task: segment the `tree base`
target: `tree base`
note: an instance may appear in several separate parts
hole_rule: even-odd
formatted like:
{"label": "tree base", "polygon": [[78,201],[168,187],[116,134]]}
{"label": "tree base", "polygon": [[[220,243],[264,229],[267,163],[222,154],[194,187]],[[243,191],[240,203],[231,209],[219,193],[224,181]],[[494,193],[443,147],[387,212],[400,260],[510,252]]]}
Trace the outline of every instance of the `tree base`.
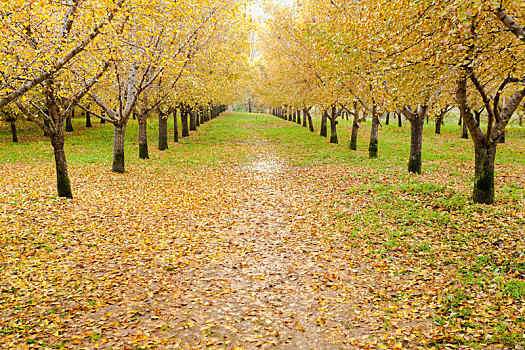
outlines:
{"label": "tree base", "polygon": [[369,147],[369,158],[372,159],[378,158],[378,142],[377,140],[375,141],[371,141]]}
{"label": "tree base", "polygon": [[58,173],[60,174],[57,174],[57,188],[58,196],[61,197],[71,199],[73,198],[71,187],[70,179],[66,175],[62,174]]}
{"label": "tree base", "polygon": [[149,155],[147,142],[145,143],[139,143],[139,158],[142,159],[149,159]]}
{"label": "tree base", "polygon": [[408,171],[411,173],[417,174],[421,174],[422,164],[422,159],[421,155],[418,156],[410,157],[408,165]]}
{"label": "tree base", "polygon": [[125,171],[124,153],[122,152],[123,153],[118,153],[114,154],[113,161],[112,171],[115,173],[124,173]]}
{"label": "tree base", "polygon": [[473,195],[473,200],[475,203],[486,204],[493,204],[495,200],[494,179],[494,164],[496,153],[496,144],[492,144],[488,146],[480,146],[475,148],[475,177]]}

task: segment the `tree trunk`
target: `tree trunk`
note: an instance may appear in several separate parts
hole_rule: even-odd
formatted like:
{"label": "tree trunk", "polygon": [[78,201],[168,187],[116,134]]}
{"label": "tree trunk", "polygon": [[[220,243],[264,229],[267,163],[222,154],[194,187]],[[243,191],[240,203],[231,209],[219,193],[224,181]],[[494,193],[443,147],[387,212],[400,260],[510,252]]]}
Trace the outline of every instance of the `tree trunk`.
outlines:
{"label": "tree trunk", "polygon": [[303,127],[307,127],[307,116],[303,108],[303,116],[302,125]]}
{"label": "tree trunk", "polygon": [[473,197],[473,201],[477,203],[490,204],[494,203],[494,165],[496,153],[496,148],[497,144],[491,142],[488,146],[483,144],[475,146],[475,177]]}
{"label": "tree trunk", "polygon": [[498,143],[500,143],[504,144],[506,141],[506,130],[504,130],[501,136],[498,141]]}
{"label": "tree trunk", "polygon": [[297,124],[299,124],[300,126],[301,122],[301,113],[300,109],[298,109],[296,110],[297,120]]}
{"label": "tree trunk", "polygon": [[196,108],[194,112],[195,114],[195,120],[196,128],[200,126],[201,122],[200,124],[200,109]]}
{"label": "tree trunk", "polygon": [[478,125],[478,126],[481,125],[481,117],[482,111],[474,111],[475,118]]}
{"label": "tree trunk", "polygon": [[91,128],[92,126],[91,117],[91,113],[88,111],[85,112],[86,120],[86,128]]}
{"label": "tree trunk", "polygon": [[462,134],[461,138],[463,139],[467,139],[469,138],[468,129],[467,123],[462,123]]}
{"label": "tree trunk", "polygon": [[425,116],[417,115],[411,122],[411,144],[409,161],[408,166],[408,170],[412,173],[421,174],[422,162],[422,149],[423,129],[425,121]]}
{"label": "tree trunk", "polygon": [[74,118],[74,109],[72,109],[71,114],[67,116],[66,121],[66,132],[73,132],[74,130],[72,123],[72,118]]}
{"label": "tree trunk", "polygon": [[403,126],[402,121],[402,113],[397,113],[398,119],[398,127],[402,127]]}
{"label": "tree trunk", "polygon": [[[50,128],[50,121],[46,118],[44,118],[44,125],[49,128]],[[49,136],[44,130],[44,135],[45,137]]]}
{"label": "tree trunk", "polygon": [[387,112],[386,117],[386,119],[385,124],[388,125],[390,124],[390,112]]}
{"label": "tree trunk", "polygon": [[462,120],[461,114],[458,121],[458,126],[461,126],[462,124],[463,118]]}
{"label": "tree trunk", "polygon": [[113,151],[113,160],[112,171],[116,173],[124,173],[125,169],[124,146],[126,126],[119,126],[115,125],[114,128]]}
{"label": "tree trunk", "polygon": [[200,123],[201,125],[205,123],[207,121],[206,118],[206,113],[205,109],[201,108],[200,111],[200,119],[201,117]]}
{"label": "tree trunk", "polygon": [[[106,120],[105,119],[101,119],[100,122],[100,124],[106,124]],[[101,114],[103,116],[105,116],[106,112],[105,114],[105,111],[102,111]]]}
{"label": "tree trunk", "polygon": [[375,111],[375,106],[372,115],[372,123],[370,140],[369,147],[369,159],[378,158],[378,139],[379,123],[380,125],[378,114],[377,116],[377,111]]}
{"label": "tree trunk", "polygon": [[303,113],[306,119],[307,116],[309,128],[310,132],[315,132],[314,129],[314,127],[312,117],[310,113],[308,108],[304,108],[303,111]]}
{"label": "tree trunk", "polygon": [[328,117],[326,109],[323,113],[321,120],[321,125],[320,136],[327,137],[327,121]]}
{"label": "tree trunk", "polygon": [[359,126],[359,121],[358,123],[359,116],[357,110],[354,115],[354,119],[353,120],[351,137],[350,144],[350,149],[355,151],[356,149],[357,151],[357,145]]}
{"label": "tree trunk", "polygon": [[523,115],[520,115],[519,118],[519,126],[523,126]]}
{"label": "tree trunk", "polygon": [[174,142],[179,142],[178,126],[177,115],[177,109],[174,109],[173,112],[174,130]]}
{"label": "tree trunk", "polygon": [[297,117],[296,113],[294,109],[291,110],[292,118],[292,122],[296,123],[297,121]]}
{"label": "tree trunk", "polygon": [[188,112],[186,108],[182,108],[181,111],[181,119],[182,137],[189,137],[188,122]]}
{"label": "tree trunk", "polygon": [[441,127],[443,124],[443,117],[438,117],[435,123],[435,134],[440,135],[441,133]]}
{"label": "tree trunk", "polygon": [[160,151],[168,149],[168,120],[166,115],[162,113],[159,113],[159,143],[158,147]]}
{"label": "tree trunk", "polygon": [[332,117],[331,119],[330,117],[330,124],[331,130],[330,143],[338,144],[337,127],[338,121],[334,118],[336,117]]}
{"label": "tree trunk", "polygon": [[139,132],[139,158],[142,159],[149,159],[148,145],[147,138],[147,116],[146,116],[142,113],[138,116]]}
{"label": "tree trunk", "polygon": [[330,143],[338,144],[337,129],[337,123],[338,125],[337,116],[338,116],[337,112],[337,108],[338,107],[334,106],[332,108],[330,121],[331,133],[330,139]]}
{"label": "tree trunk", "polygon": [[190,129],[191,131],[195,131],[197,130],[196,125],[196,115],[194,110],[192,109],[189,110],[190,118]]}
{"label": "tree trunk", "polygon": [[64,145],[64,135],[60,133],[51,136],[51,142],[53,147],[55,160],[57,179],[57,187],[58,197],[73,198],[70,181],[68,173]]}
{"label": "tree trunk", "polygon": [[16,119],[14,118],[9,119],[11,131],[12,137],[12,142],[16,143],[19,141],[18,139],[16,125]]}

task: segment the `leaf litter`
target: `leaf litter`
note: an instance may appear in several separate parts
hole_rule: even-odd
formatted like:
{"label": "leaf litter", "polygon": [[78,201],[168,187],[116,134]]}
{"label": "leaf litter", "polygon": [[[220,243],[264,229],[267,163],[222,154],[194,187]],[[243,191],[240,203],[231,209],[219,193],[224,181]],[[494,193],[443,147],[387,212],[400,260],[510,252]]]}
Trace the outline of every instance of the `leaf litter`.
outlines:
{"label": "leaf litter", "polygon": [[[93,166],[75,166],[72,170],[78,192],[75,200],[54,199],[53,169],[47,165],[1,164],[0,173],[6,185],[0,194],[0,290],[0,348],[92,348],[101,349],[172,348],[278,348],[287,349],[416,348],[499,348],[523,344],[524,310],[523,210],[514,203],[503,203],[490,208],[470,205],[453,188],[441,189],[417,177],[399,185],[397,180],[379,175],[381,170],[342,164],[294,167],[288,159],[280,155],[279,144],[260,135],[255,128],[249,131],[251,141],[235,144],[249,154],[248,163],[180,169],[157,169],[148,167],[122,175],[103,172]],[[508,170],[508,176],[515,176],[516,171]]]}

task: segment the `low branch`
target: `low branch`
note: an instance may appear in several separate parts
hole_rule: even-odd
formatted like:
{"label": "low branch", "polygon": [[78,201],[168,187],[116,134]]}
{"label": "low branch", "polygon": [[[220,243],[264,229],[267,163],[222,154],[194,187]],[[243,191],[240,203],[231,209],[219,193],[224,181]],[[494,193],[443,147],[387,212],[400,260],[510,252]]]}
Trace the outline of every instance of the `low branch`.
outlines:
{"label": "low branch", "polygon": [[524,42],[525,42],[525,31],[524,27],[519,25],[518,23],[514,21],[514,19],[507,14],[506,10],[502,9],[503,8],[499,8],[497,9],[496,10],[496,14],[499,20],[520,40]]}

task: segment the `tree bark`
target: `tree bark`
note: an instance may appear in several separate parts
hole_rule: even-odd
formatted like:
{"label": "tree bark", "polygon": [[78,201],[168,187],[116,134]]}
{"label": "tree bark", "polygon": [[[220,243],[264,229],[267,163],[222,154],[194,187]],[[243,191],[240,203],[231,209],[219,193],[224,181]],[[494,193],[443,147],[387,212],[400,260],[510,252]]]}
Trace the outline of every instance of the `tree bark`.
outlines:
{"label": "tree bark", "polygon": [[300,126],[301,122],[301,113],[300,109],[298,109],[296,110],[297,120],[297,124],[299,124]]}
{"label": "tree bark", "polygon": [[330,118],[330,124],[331,130],[330,143],[337,144],[338,144],[337,127],[338,121],[334,118]]}
{"label": "tree bark", "polygon": [[437,118],[435,124],[435,134],[440,135],[441,133],[441,128],[443,124],[444,115],[442,118],[441,116]]}
{"label": "tree bark", "polygon": [[302,125],[303,127],[307,127],[307,116],[305,112],[304,114],[304,108],[303,111],[303,116]]}
{"label": "tree bark", "polygon": [[195,116],[195,122],[196,128],[200,126],[201,122],[200,124],[200,110],[199,108],[195,108],[194,110]]}
{"label": "tree bark", "polygon": [[411,126],[411,144],[409,161],[408,166],[408,170],[412,173],[421,174],[422,162],[422,150],[423,130],[425,119],[425,115],[418,115],[412,120],[410,120]]}
{"label": "tree bark", "polygon": [[[106,124],[106,120],[104,119],[100,119],[100,124]],[[101,114],[103,116],[105,116],[106,112],[104,111],[102,111]]]}
{"label": "tree bark", "polygon": [[70,181],[68,173],[64,145],[64,135],[60,132],[51,136],[51,142],[53,147],[55,160],[57,179],[57,187],[58,197],[73,198]]}
{"label": "tree bark", "polygon": [[338,114],[337,113],[337,107],[333,106],[330,120],[331,134],[330,139],[330,143],[338,144],[337,127],[338,122],[337,119]]}
{"label": "tree bark", "polygon": [[189,137],[188,122],[188,111],[186,107],[182,107],[184,108],[181,108],[181,119],[182,137]]}
{"label": "tree bark", "polygon": [[461,138],[463,139],[467,139],[469,138],[468,129],[467,123],[463,122],[462,125],[462,133]]}
{"label": "tree bark", "polygon": [[321,123],[320,136],[327,137],[327,125],[328,113],[326,109],[323,113],[321,120]]}
{"label": "tree bark", "polygon": [[380,122],[377,113],[376,106],[373,107],[372,120],[372,124],[370,137],[369,148],[369,158],[371,159],[378,158],[378,135]]}
{"label": "tree bark", "polygon": [[310,113],[308,108],[304,108],[303,111],[303,113],[306,119],[307,116],[309,128],[310,132],[315,132],[314,129],[314,127],[312,117]]}
{"label": "tree bark", "polygon": [[[49,128],[50,126],[50,121],[46,118],[44,116],[44,125]],[[49,136],[44,130],[44,135],[45,137]]]}
{"label": "tree bark", "polygon": [[201,107],[200,110],[200,116],[201,120],[200,123],[201,125],[205,123],[207,120],[206,116],[206,112],[204,108]]}
{"label": "tree bark", "polygon": [[476,110],[472,111],[474,112],[476,123],[477,121],[478,126],[481,125],[481,118],[482,110]]}
{"label": "tree bark", "polygon": [[195,131],[197,130],[196,125],[196,117],[195,112],[192,107],[189,111],[190,117],[190,129],[191,131]]}
{"label": "tree bark", "polygon": [[74,130],[72,123],[72,118],[74,118],[74,109],[72,109],[71,112],[71,114],[67,116],[66,121],[66,132],[73,132]]}
{"label": "tree bark", "polygon": [[402,121],[402,113],[397,113],[398,119],[398,127],[402,127],[403,126]]}
{"label": "tree bark", "polygon": [[112,171],[116,173],[124,173],[125,169],[124,146],[126,126],[122,126],[114,125],[113,153],[113,160]]}
{"label": "tree bark", "polygon": [[159,143],[158,147],[160,151],[168,149],[168,119],[166,115],[162,113],[159,112]]}
{"label": "tree bark", "polygon": [[16,143],[19,141],[18,139],[16,125],[16,119],[14,118],[9,119],[11,131],[12,137],[12,142]]}
{"label": "tree bark", "polygon": [[149,159],[148,145],[147,140],[147,116],[143,114],[145,113],[141,113],[138,117],[139,133],[139,158],[142,159]]}
{"label": "tree bark", "polygon": [[386,115],[386,119],[385,124],[388,125],[390,124],[390,112],[387,112]]}
{"label": "tree bark", "polygon": [[478,203],[489,204],[493,204],[495,199],[494,192],[494,165],[496,153],[496,143],[491,143],[488,145],[475,145],[475,177],[473,197],[474,202]]}
{"label": "tree bark", "polygon": [[353,120],[351,137],[350,144],[350,149],[355,151],[356,149],[357,151],[357,145],[359,126],[359,115],[357,111],[355,111]]}
{"label": "tree bark", "polygon": [[179,141],[178,125],[177,116],[177,109],[174,109],[173,112],[174,130],[174,142],[178,143]]}
{"label": "tree bark", "polygon": [[91,113],[88,111],[85,112],[86,120],[86,128],[91,128],[92,126],[91,117]]}
{"label": "tree bark", "polygon": [[504,144],[506,141],[506,130],[504,130],[498,141],[498,143],[500,143]]}

